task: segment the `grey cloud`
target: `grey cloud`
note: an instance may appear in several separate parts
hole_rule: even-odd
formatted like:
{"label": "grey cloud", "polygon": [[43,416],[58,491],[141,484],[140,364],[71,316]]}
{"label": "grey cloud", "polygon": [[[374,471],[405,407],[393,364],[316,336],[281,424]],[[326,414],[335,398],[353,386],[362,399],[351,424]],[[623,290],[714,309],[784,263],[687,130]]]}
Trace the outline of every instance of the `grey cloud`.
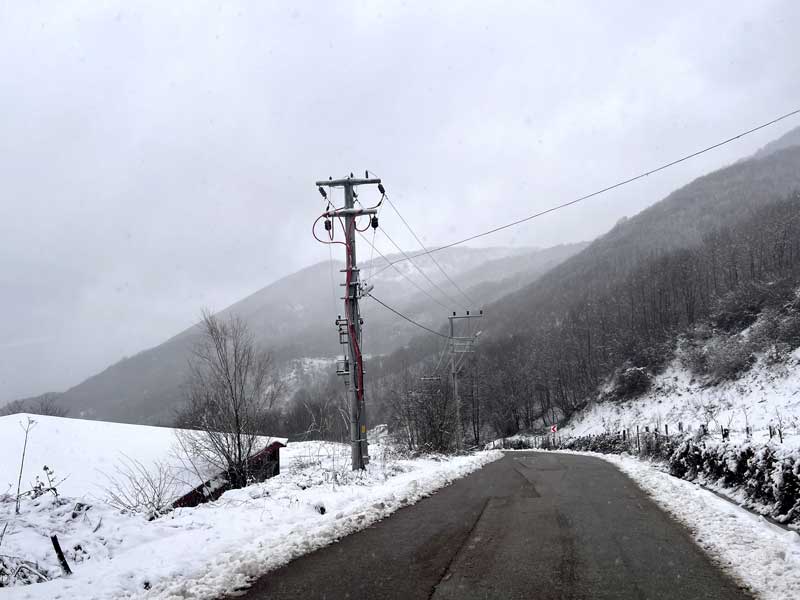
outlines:
{"label": "grey cloud", "polygon": [[[191,323],[203,305],[220,308],[298,268],[328,257],[327,250],[312,243],[307,230],[322,205],[312,186],[314,179],[368,168],[384,176],[392,196],[429,245],[443,243],[567,200],[719,139],[790,108],[800,97],[797,2],[714,2],[656,7],[635,3],[551,2],[487,5],[483,3],[291,3],[200,3],[4,5],[0,12],[0,400],[70,386],[124,356],[159,342]],[[787,123],[609,196],[485,240],[486,244],[546,245],[592,238],[694,177],[750,153],[794,125]],[[381,221],[396,240],[415,246],[389,211]],[[381,250],[392,247],[378,235]]]}

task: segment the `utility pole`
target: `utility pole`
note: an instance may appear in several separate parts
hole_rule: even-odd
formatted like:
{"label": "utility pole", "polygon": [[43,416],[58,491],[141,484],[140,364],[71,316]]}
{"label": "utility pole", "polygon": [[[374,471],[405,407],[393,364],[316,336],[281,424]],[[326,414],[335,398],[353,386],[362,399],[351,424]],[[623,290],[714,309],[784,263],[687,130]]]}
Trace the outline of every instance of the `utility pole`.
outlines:
{"label": "utility pole", "polygon": [[[331,232],[336,220],[343,218],[345,234],[346,256],[346,267],[343,271],[346,275],[344,302],[345,306],[344,319],[340,315],[336,322],[339,329],[340,343],[348,346],[349,360],[340,360],[336,373],[346,377],[349,393],[350,430],[352,463],[352,470],[364,469],[369,462],[364,394],[364,375],[363,356],[361,352],[362,340],[362,321],[359,308],[359,300],[366,292],[361,288],[356,258],[356,218],[365,215],[376,215],[377,208],[355,208],[354,201],[357,195],[354,190],[355,186],[375,184],[383,194],[383,190],[380,178],[354,178],[351,172],[350,177],[335,180],[331,179],[315,182],[320,192],[327,199],[324,188],[343,188],[345,203],[344,208],[334,209],[328,208],[323,215],[326,220],[326,228]],[[372,216],[372,226],[377,228],[377,219]]]}
{"label": "utility pole", "polygon": [[450,335],[450,352],[451,374],[454,399],[456,407],[456,447],[458,451],[463,450],[463,434],[461,414],[461,404],[458,392],[458,369],[456,363],[456,355],[474,352],[474,343],[480,332],[474,335],[458,337],[455,336],[455,320],[466,319],[468,324],[470,319],[479,318],[483,317],[483,310],[480,310],[478,315],[471,314],[467,310],[465,315],[459,315],[455,312],[449,317]]}

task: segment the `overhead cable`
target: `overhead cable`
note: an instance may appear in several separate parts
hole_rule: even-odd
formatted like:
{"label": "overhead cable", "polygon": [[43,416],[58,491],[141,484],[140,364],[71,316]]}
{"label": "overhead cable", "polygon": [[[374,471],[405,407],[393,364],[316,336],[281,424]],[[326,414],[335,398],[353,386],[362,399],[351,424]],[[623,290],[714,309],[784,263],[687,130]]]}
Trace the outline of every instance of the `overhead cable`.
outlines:
{"label": "overhead cable", "polygon": [[435,288],[446,298],[457,306],[462,304],[456,300],[446,292],[427,275],[413,259],[413,257],[409,257],[407,253],[398,245],[386,231],[382,226],[380,229],[383,234],[390,242],[403,256],[407,258],[414,268]]}
{"label": "overhead cable", "polygon": [[[696,157],[791,117],[800,114],[800,109],[796,109],[731,137],[671,161],[639,174],[577,198],[511,222],[429,250],[428,254],[456,246],[518,225],[542,216],[565,208],[631,183]],[[401,258],[392,262],[403,262],[407,258]],[[419,253],[409,257],[412,258],[426,253]],[[385,268],[374,274],[376,276],[389,267]]]}
{"label": "overhead cable", "polygon": [[441,337],[449,340],[451,338],[449,336],[436,331],[425,326],[421,324],[388,305],[383,302],[372,294],[369,294],[369,297],[376,301],[385,308],[412,324],[428,332]]}

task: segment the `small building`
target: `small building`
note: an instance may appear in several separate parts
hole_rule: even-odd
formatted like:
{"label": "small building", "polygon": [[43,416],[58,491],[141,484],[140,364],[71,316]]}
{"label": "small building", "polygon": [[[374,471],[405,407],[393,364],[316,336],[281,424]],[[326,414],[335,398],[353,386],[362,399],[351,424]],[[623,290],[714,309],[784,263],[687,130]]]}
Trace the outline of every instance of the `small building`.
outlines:
{"label": "small building", "polygon": [[[231,488],[225,472],[221,472],[177,499],[172,504],[172,508],[183,508],[194,507],[200,504],[216,500],[226,491]],[[251,456],[248,460],[248,470],[256,481],[262,481],[280,474],[280,448],[287,446],[280,441],[273,441],[264,448]]]}

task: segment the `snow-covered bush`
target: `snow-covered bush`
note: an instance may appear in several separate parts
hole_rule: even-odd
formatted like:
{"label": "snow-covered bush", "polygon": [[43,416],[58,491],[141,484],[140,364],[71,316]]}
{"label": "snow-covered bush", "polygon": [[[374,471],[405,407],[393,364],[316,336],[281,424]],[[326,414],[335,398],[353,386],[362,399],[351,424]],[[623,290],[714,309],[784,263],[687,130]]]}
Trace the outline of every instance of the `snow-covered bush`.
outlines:
{"label": "snow-covered bush", "polygon": [[564,443],[564,447],[571,450],[582,451],[588,451],[609,454],[618,454],[632,450],[629,441],[623,440],[621,436],[616,434],[600,434],[591,436],[582,436],[570,439]]}
{"label": "snow-covered bush", "polygon": [[681,438],[677,436],[669,436],[650,433],[641,435],[640,439],[638,452],[640,456],[647,457],[654,460],[667,461],[674,452],[681,442]]}
{"label": "snow-covered bush", "polygon": [[785,456],[775,465],[772,476],[774,501],[773,508],[773,513],[780,516],[784,521],[791,521],[800,517],[800,480],[800,459],[796,456]]}
{"label": "snow-covered bush", "polygon": [[782,317],[778,324],[776,340],[780,343],[786,344],[790,350],[800,347],[800,306],[795,307],[796,304],[800,304],[798,299],[795,303],[787,306],[785,312],[785,316]]}
{"label": "snow-covered bush", "polygon": [[738,444],[725,442],[717,444],[685,440],[669,459],[670,471],[675,476],[690,480],[699,479],[706,482],[742,491],[749,503],[783,522],[800,522],[800,449],[787,450],[768,445],[757,447],[749,442]]}
{"label": "snow-covered bush", "polygon": [[706,354],[707,373],[715,379],[720,380],[736,380],[753,365],[756,359],[753,353],[753,344],[751,340],[736,336],[725,339],[718,339],[707,345]]}
{"label": "snow-covered bush", "polygon": [[711,315],[711,321],[714,326],[729,331],[741,331],[755,322],[766,300],[770,294],[769,284],[759,281],[751,281],[743,284],[729,291],[717,299],[716,306]]}
{"label": "snow-covered bush", "polygon": [[639,395],[645,393],[650,389],[653,379],[645,367],[631,367],[621,370],[616,376],[613,393],[617,398],[625,398]]}
{"label": "snow-covered bush", "polygon": [[680,342],[678,355],[681,365],[694,375],[703,375],[707,373],[707,357],[705,344],[692,339],[685,339]]}
{"label": "snow-covered bush", "polygon": [[520,435],[509,438],[501,438],[488,445],[487,448],[496,449],[524,450],[537,448],[546,449],[554,449],[552,441],[549,437],[541,438],[537,443],[533,438]]}
{"label": "snow-covered bush", "polygon": [[752,452],[748,461],[744,484],[747,495],[756,502],[765,503],[771,502],[772,496],[771,473],[775,462],[775,454],[774,449],[770,446],[766,446]]}
{"label": "snow-covered bush", "polygon": [[149,520],[171,511],[172,501],[176,498],[179,487],[174,471],[168,464],[158,463],[148,466],[139,461],[123,455],[113,474],[104,474],[107,480],[106,493],[106,502],[111,506],[123,512],[144,514]]}
{"label": "snow-covered bush", "polygon": [[46,570],[35,562],[29,561],[16,556],[0,555],[0,588],[44,582],[50,579]]}
{"label": "snow-covered bush", "polygon": [[702,448],[696,444],[690,439],[685,439],[678,447],[670,458],[669,464],[670,468],[670,473],[674,476],[687,479],[694,479],[701,470],[703,465]]}

